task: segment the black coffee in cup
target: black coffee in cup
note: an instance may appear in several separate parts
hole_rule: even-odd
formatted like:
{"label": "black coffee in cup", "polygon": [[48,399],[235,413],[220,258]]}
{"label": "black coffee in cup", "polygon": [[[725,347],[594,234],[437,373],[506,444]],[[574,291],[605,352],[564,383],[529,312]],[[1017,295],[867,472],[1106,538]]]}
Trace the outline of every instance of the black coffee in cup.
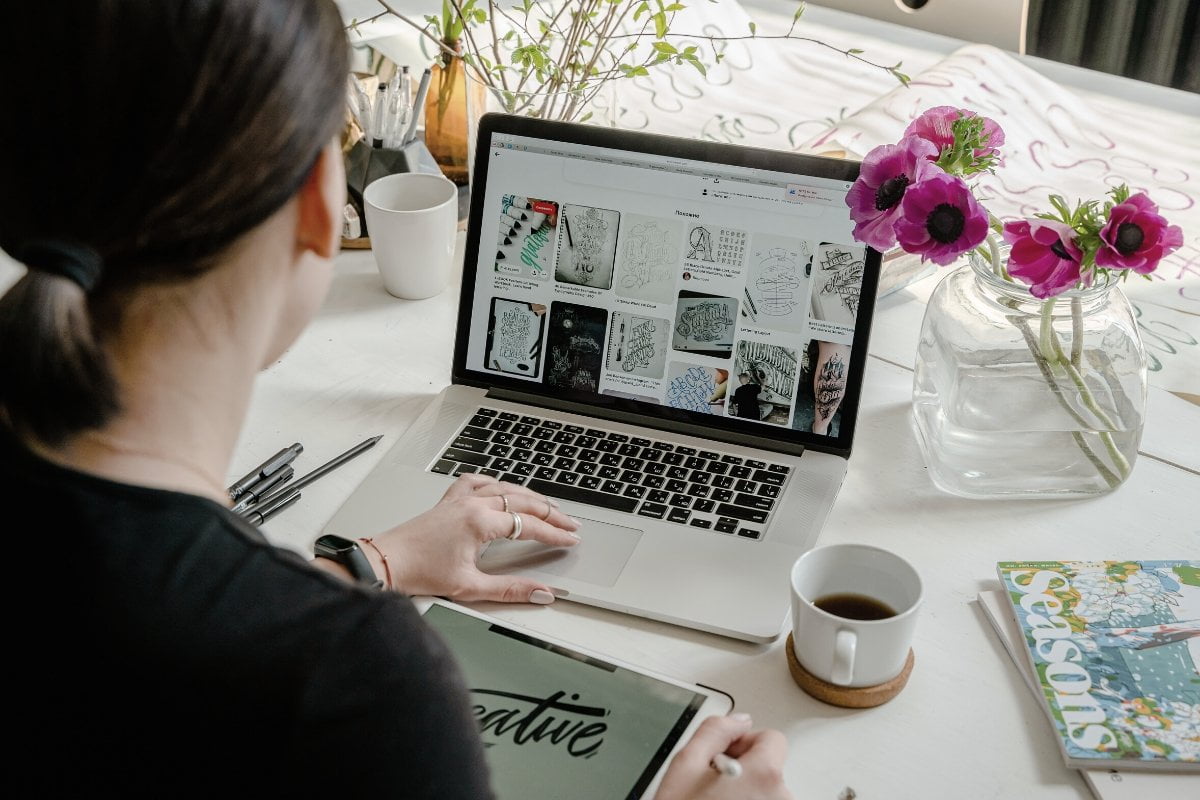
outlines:
{"label": "black coffee in cup", "polygon": [[864,621],[887,619],[896,615],[896,611],[885,603],[867,595],[855,593],[834,593],[817,598],[814,602],[815,606],[828,613],[843,618]]}

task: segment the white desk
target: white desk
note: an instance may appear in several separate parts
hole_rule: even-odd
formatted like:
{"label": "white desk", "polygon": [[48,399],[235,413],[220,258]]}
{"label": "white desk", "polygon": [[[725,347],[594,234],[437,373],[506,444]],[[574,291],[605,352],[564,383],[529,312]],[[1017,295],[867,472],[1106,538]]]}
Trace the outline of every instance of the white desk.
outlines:
{"label": "white desk", "polygon": [[[915,563],[926,582],[926,601],[914,644],[916,665],[909,685],[893,702],[874,710],[846,711],[812,700],[790,681],[782,637],[771,645],[754,645],[563,601],[546,608],[484,604],[483,609],[521,624],[729,691],[758,724],[784,730],[792,746],[787,781],[798,797],[831,800],[848,784],[863,798],[998,797],[1089,798],[1079,774],[1065,768],[1041,712],[971,599],[993,580],[995,561],[1017,559],[1088,558],[1173,558],[1200,555],[1200,523],[1194,500],[1200,489],[1200,409],[1161,391],[1161,406],[1152,406],[1142,454],[1128,483],[1112,494],[1091,501],[967,501],[941,494],[928,481],[908,422],[912,360],[898,351],[914,347],[921,302],[902,291],[880,304],[872,357],[868,362],[860,426],[847,480],[819,543],[858,541],[891,548]],[[369,250],[341,254],[329,299],[306,334],[261,378],[231,477],[297,438],[307,447],[297,468],[303,472],[369,435],[385,434],[380,445],[307,488],[299,503],[268,522],[264,530],[273,542],[307,553],[325,522],[433,395],[448,381],[457,283],[435,298],[418,302],[399,301],[384,293]],[[398,522],[422,510],[396,509]]]}
{"label": "white desk", "polygon": [[[971,599],[994,582],[994,564],[1000,560],[1076,558],[1172,558],[1200,556],[1200,519],[1193,500],[1200,492],[1200,409],[1160,388],[1153,389],[1141,456],[1129,481],[1113,494],[1089,501],[967,501],[941,494],[928,480],[909,424],[911,368],[924,301],[940,273],[887,297],[878,306],[859,425],[848,477],[819,543],[858,541],[891,548],[915,563],[926,582],[926,598],[914,645],[916,665],[909,685],[894,701],[874,710],[846,711],[814,701],[793,684],[786,666],[783,635],[772,645],[753,645],[563,601],[548,608],[486,604],[481,608],[518,623],[729,691],[758,724],[782,729],[792,744],[786,778],[796,797],[832,800],[848,785],[862,798],[1089,798],[1081,775],[1065,767],[1044,717]],[[273,541],[306,554],[326,521],[434,394],[449,381],[457,283],[440,296],[421,302],[397,301],[384,293],[369,252],[342,253],[329,300],[301,340],[262,377],[231,477],[297,438],[307,446],[299,467],[318,464],[368,435],[385,434],[379,446],[306,489],[300,503],[271,520],[264,530]],[[763,65],[831,81],[805,107],[784,103],[767,115],[743,105],[737,93],[738,61],[704,87],[701,106],[672,108],[661,84],[638,83],[631,90],[661,130],[773,146],[788,146],[816,131],[821,118],[854,109],[895,86],[891,79],[808,45],[761,55],[753,73],[743,68],[740,79],[763,81]],[[844,44],[903,58],[910,73],[931,66],[953,47],[872,24],[843,36]],[[1153,91],[1164,103],[1129,122],[1139,126],[1196,112],[1191,97]],[[823,38],[845,20],[810,12],[811,32]],[[1196,321],[1183,306],[1182,338],[1195,337]],[[1138,100],[1125,97],[1104,100],[1113,109]],[[397,522],[422,509],[396,509]],[[1187,393],[1200,394],[1200,375],[1195,375]],[[779,586],[781,604],[787,602],[787,586]],[[1200,232],[1188,229],[1190,247]]]}

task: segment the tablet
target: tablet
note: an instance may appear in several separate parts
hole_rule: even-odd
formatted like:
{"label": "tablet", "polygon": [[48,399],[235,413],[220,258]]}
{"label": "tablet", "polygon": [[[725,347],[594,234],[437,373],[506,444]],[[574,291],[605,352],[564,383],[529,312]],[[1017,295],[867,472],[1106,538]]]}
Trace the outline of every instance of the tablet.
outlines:
{"label": "tablet", "polygon": [[446,601],[424,599],[416,603],[428,624],[442,636],[456,657],[470,691],[472,709],[481,732],[494,790],[500,800],[526,800],[533,797],[588,799],[639,798],[652,796],[673,753],[689,740],[702,718],[731,711],[733,698],[716,690],[685,682],[514,625]]}

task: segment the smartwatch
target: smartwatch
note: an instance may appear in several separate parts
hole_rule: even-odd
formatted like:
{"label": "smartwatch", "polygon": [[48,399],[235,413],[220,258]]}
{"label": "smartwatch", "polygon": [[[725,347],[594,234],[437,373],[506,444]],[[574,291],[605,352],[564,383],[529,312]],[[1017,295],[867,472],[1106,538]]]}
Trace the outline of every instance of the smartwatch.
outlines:
{"label": "smartwatch", "polygon": [[319,537],[314,544],[314,555],[328,559],[345,567],[357,582],[376,588],[383,588],[383,582],[375,573],[367,557],[356,541],[332,534],[326,534]]}

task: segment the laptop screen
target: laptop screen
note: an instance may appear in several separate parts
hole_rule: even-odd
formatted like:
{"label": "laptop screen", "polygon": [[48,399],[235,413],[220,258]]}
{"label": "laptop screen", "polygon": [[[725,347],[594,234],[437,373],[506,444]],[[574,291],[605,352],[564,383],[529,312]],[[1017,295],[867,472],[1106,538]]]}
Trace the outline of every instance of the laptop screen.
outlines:
{"label": "laptop screen", "polygon": [[803,446],[849,453],[880,256],[854,240],[845,196],[857,174],[858,163],[597,128],[491,115],[483,119],[478,139],[455,364],[455,381],[515,392],[571,410],[785,450]]}

